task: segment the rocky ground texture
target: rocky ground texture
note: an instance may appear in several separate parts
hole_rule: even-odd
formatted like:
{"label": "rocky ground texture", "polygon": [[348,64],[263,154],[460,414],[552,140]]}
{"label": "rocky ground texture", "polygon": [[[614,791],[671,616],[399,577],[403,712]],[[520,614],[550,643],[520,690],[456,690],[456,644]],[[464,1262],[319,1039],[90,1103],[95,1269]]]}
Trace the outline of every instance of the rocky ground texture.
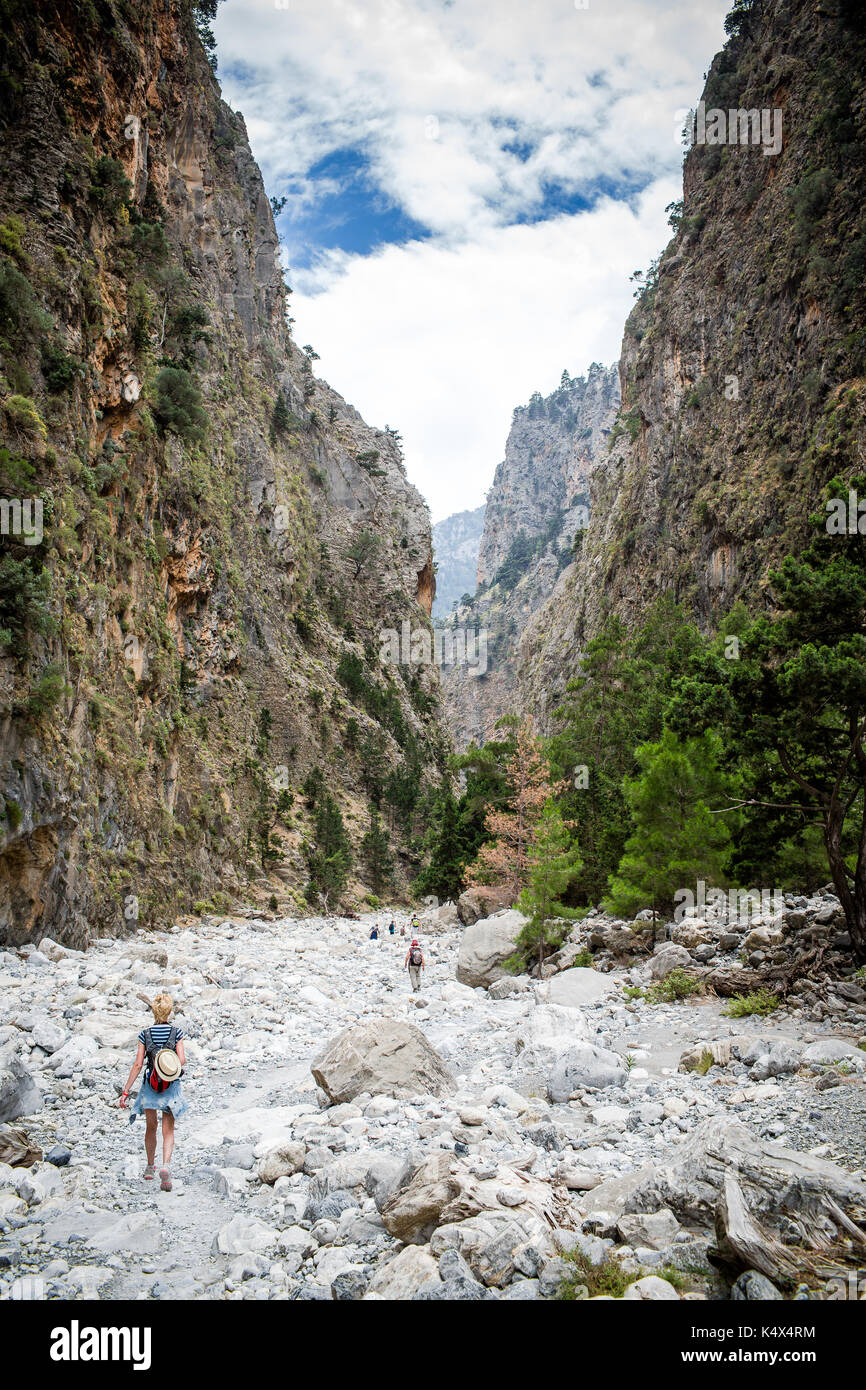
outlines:
{"label": "rocky ground texture", "polygon": [[[0,988],[6,1003],[0,1045],[0,1150],[20,1165],[0,1164],[0,1297],[10,1297],[16,1280],[36,1276],[47,1298],[388,1299],[552,1299],[577,1286],[579,1295],[633,1299],[836,1298],[850,1272],[866,1275],[864,1128],[866,1008],[857,979],[816,975],[769,1016],[728,1017],[726,999],[710,992],[667,1004],[645,993],[676,968],[714,979],[748,969],[750,955],[811,949],[809,936],[823,933],[831,971],[839,905],[824,895],[787,902],[783,912],[749,929],[772,937],[762,945],[704,922],[690,921],[691,942],[660,940],[595,913],[577,927],[542,979],[507,976],[500,966],[520,919],[507,911],[462,927],[452,904],[426,915],[422,935],[427,964],[420,994],[412,995],[403,963],[408,938],[367,939],[372,919],[206,919],[167,932],[96,943],[84,954],[51,943],[0,953]],[[143,1181],[143,1129],[116,1106],[147,1011],[137,995],[172,991],[187,1041],[186,1114],[179,1123],[171,1193]],[[736,1216],[739,1197],[761,1236],[754,1260]],[[10,1135],[21,1129],[45,1156],[15,1155]],[[585,948],[593,966],[570,963]]]}

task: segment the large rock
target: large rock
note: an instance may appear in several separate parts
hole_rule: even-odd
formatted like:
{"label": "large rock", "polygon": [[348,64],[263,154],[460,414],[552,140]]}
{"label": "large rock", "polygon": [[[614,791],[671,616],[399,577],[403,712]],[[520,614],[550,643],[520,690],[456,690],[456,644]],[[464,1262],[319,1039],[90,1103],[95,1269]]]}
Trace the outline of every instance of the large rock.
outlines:
{"label": "large rock", "polygon": [[[21,1167],[29,1167],[43,1158],[42,1149],[32,1140],[22,1128],[15,1128],[2,1124],[0,1128],[0,1166]],[[52,1161],[49,1154],[48,1162]]]}
{"label": "large rock", "polygon": [[303,1168],[306,1155],[306,1145],[299,1141],[288,1140],[276,1146],[258,1161],[257,1173],[260,1181],[271,1186],[281,1177],[294,1175]]}
{"label": "large rock", "polygon": [[666,1280],[657,1276],[650,1275],[637,1280],[626,1289],[622,1298],[627,1301],[679,1301],[679,1295],[674,1287]]}
{"label": "large rock", "polygon": [[0,1123],[4,1122],[39,1111],[42,1106],[41,1094],[30,1073],[15,1053],[13,1048],[7,1048],[0,1056]]}
{"label": "large rock", "polygon": [[622,1216],[618,1223],[618,1232],[623,1241],[634,1247],[646,1247],[657,1250],[663,1250],[672,1242],[680,1228],[680,1224],[670,1210],[664,1209],[650,1213],[636,1213]]}
{"label": "large rock", "polygon": [[603,974],[591,968],[573,967],[556,974],[546,985],[546,995],[550,1003],[573,1009],[577,1009],[618,991],[617,982],[609,975]]}
{"label": "large rock", "polygon": [[383,1153],[375,1156],[367,1170],[364,1182],[366,1193],[373,1198],[377,1209],[380,1213],[385,1204],[403,1184],[410,1180],[415,1166],[411,1158]]}
{"label": "large rock", "polygon": [[589,1031],[583,1016],[572,1008],[549,1004],[540,1004],[531,1009],[518,1028],[515,1043],[516,1049],[521,1058],[522,1067],[543,1070],[546,1074],[563,1053],[589,1038]]}
{"label": "large rock", "polygon": [[802,1062],[809,1064],[829,1064],[843,1060],[858,1066],[866,1066],[866,1054],[848,1039],[832,1038],[819,1040],[806,1046],[802,1053]]}
{"label": "large rock", "polygon": [[649,971],[654,980],[662,980],[674,970],[688,967],[694,964],[689,951],[683,946],[670,943],[661,947],[653,957],[649,964]]}
{"label": "large rock", "polygon": [[467,889],[457,900],[457,913],[461,922],[469,927],[481,919],[510,906],[511,895],[505,887],[478,886]]}
{"label": "large rock", "polygon": [[153,1212],[138,1212],[121,1218],[93,1236],[87,1242],[89,1247],[104,1254],[116,1253],[153,1254],[160,1250],[162,1242],[160,1225]]}
{"label": "large rock", "polygon": [[527,920],[521,913],[513,909],[500,912],[476,922],[466,929],[462,937],[457,967],[457,980],[471,987],[486,987],[506,974],[502,962],[513,954],[515,940]]}
{"label": "large rock", "polygon": [[66,1041],[69,1035],[66,1029],[44,1017],[38,1020],[31,1031],[30,1038],[31,1044],[39,1047],[49,1054],[56,1052]]}
{"label": "large rock", "polygon": [[386,1199],[380,1209],[384,1225],[390,1234],[407,1243],[417,1243],[425,1241],[439,1223],[443,1210],[460,1194],[462,1187],[460,1180],[452,1170],[452,1157],[446,1150],[429,1155],[416,1169],[410,1181],[401,1186]]}
{"label": "large rock", "polygon": [[214,1238],[213,1247],[213,1254],[237,1255],[260,1252],[275,1246],[279,1234],[257,1219],[238,1213],[229,1222],[222,1226]]}
{"label": "large rock", "polygon": [[58,1078],[71,1078],[76,1070],[82,1070],[86,1067],[93,1065],[96,1055],[99,1051],[99,1044],[96,1038],[88,1035],[71,1036],[51,1057],[48,1064]]}
{"label": "large rock", "polygon": [[628,1073],[622,1058],[617,1054],[587,1042],[577,1044],[559,1057],[549,1075],[547,1083],[548,1098],[555,1103],[566,1102],[573,1093],[583,1087],[601,1089],[613,1086],[621,1087],[626,1084]]}
{"label": "large rock", "polygon": [[515,1271],[515,1251],[529,1242],[542,1252],[552,1249],[551,1237],[544,1222],[530,1213],[505,1210],[485,1210],[477,1215],[456,1223],[440,1225],[431,1238],[430,1249],[435,1256],[454,1249],[462,1256],[474,1276],[488,1287],[502,1287],[509,1282]]}
{"label": "large rock", "polygon": [[454,1090],[456,1082],[440,1056],[419,1029],[407,1023],[390,1018],[379,1017],[354,1025],[337,1035],[313,1061],[311,1069],[315,1080],[334,1104],[349,1101],[363,1092],[405,1097],[424,1094],[442,1096]]}
{"label": "large rock", "polygon": [[381,1298],[394,1301],[410,1300],[423,1284],[432,1279],[438,1282],[440,1278],[438,1265],[427,1249],[414,1245],[408,1245],[393,1258],[379,1268],[368,1286],[368,1292],[377,1295]]}

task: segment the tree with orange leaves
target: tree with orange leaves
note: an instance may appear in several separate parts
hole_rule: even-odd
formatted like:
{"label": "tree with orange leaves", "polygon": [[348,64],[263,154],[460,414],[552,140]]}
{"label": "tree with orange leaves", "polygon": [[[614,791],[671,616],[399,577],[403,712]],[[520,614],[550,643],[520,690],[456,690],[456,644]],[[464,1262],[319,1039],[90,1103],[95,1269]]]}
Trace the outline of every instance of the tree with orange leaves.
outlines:
{"label": "tree with orange leaves", "polygon": [[507,779],[511,794],[507,808],[487,810],[484,827],[491,838],[483,845],[475,862],[466,873],[468,884],[493,884],[507,887],[513,903],[529,882],[531,863],[530,853],[534,830],[545,804],[561,787],[550,785],[548,765],[539,739],[534,736],[531,718],[527,718],[518,731],[515,750],[507,766]]}

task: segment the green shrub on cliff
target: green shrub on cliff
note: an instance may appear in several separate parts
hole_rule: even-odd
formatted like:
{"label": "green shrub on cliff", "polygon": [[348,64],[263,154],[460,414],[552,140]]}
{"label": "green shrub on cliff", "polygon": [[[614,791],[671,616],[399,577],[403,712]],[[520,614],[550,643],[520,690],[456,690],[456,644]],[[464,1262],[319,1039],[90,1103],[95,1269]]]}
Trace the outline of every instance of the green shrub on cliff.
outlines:
{"label": "green shrub on cliff", "polygon": [[208,420],[202,405],[201,393],[193,377],[184,368],[165,366],[160,370],[156,382],[156,399],[154,414],[162,429],[176,434],[188,443],[201,442],[205,434]]}

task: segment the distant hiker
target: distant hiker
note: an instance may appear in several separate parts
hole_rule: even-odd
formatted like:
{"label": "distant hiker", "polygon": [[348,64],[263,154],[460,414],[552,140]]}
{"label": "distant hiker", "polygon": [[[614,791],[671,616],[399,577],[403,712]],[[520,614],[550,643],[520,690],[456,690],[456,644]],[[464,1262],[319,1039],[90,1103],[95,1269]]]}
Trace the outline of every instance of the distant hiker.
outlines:
{"label": "distant hiker", "polygon": [[393,920],[389,923],[389,933],[391,936],[395,936],[395,924]]}
{"label": "distant hiker", "polygon": [[139,1032],[137,1054],[119,1103],[121,1109],[125,1109],[131,1086],[146,1062],[144,1080],[131,1108],[130,1123],[144,1111],[146,1120],[144,1140],[147,1162],[143,1176],[145,1180],[154,1180],[157,1137],[157,1112],[162,1113],[163,1166],[160,1173],[162,1191],[170,1191],[172,1187],[169,1165],[174,1147],[175,1122],[188,1108],[182,1094],[181,1075],[186,1060],[182,1029],[168,1023],[174,1002],[168,994],[160,992],[150,1003],[155,1023]]}
{"label": "distant hiker", "polygon": [[378,924],[374,924],[371,930],[369,939],[374,940],[379,940],[378,928]]}
{"label": "distant hiker", "polygon": [[417,940],[413,937],[404,962],[404,967],[408,967],[413,992],[417,992],[420,988],[421,978],[421,971],[426,969],[423,953]]}
{"label": "distant hiker", "polygon": [[406,930],[405,923],[402,923],[400,929],[400,936],[405,938]]}

